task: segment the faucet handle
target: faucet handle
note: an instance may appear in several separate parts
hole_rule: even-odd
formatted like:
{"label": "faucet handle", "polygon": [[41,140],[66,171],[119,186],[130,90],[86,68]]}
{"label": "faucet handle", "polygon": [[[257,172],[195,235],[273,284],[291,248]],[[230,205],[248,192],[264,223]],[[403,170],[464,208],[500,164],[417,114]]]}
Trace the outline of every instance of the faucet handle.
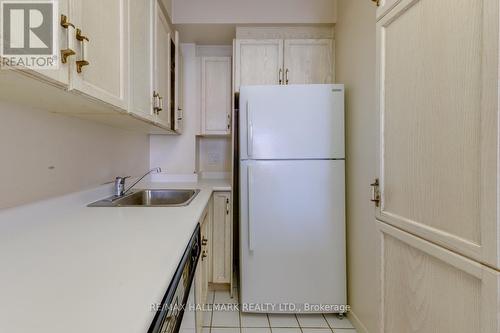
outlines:
{"label": "faucet handle", "polygon": [[119,176],[115,178],[115,182],[125,183],[125,180],[131,177],[132,176],[128,176],[122,177]]}

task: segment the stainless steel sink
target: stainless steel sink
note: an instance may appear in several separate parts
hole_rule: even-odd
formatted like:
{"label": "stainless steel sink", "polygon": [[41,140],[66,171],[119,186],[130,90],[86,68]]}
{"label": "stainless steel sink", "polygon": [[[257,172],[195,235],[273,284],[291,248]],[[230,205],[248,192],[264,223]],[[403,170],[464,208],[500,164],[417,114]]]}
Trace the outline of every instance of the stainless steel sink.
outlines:
{"label": "stainless steel sink", "polygon": [[92,203],[88,207],[180,207],[189,205],[200,191],[201,190],[167,189],[156,189],[152,190],[140,190],[124,196],[122,197],[112,197]]}

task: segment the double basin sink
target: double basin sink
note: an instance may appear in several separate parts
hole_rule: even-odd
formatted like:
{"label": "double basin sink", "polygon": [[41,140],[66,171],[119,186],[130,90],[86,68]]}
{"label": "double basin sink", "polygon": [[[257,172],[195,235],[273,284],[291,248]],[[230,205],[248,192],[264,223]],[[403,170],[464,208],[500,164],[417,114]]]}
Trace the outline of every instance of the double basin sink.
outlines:
{"label": "double basin sink", "polygon": [[155,189],[151,190],[141,190],[119,197],[116,196],[95,202],[89,205],[89,207],[177,207],[188,206],[200,191],[201,190],[167,189]]}

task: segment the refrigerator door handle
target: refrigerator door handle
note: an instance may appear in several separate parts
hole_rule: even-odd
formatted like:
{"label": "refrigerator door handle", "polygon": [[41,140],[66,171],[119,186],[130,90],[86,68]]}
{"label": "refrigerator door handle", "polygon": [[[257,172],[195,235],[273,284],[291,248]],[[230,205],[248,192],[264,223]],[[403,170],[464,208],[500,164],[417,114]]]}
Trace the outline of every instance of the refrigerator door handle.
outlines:
{"label": "refrigerator door handle", "polygon": [[250,110],[250,104],[248,100],[247,103],[247,122],[248,126],[247,131],[247,153],[248,157],[252,157],[253,155],[253,124],[251,115]]}
{"label": "refrigerator door handle", "polygon": [[251,213],[253,208],[252,205],[251,194],[252,196],[252,189],[253,181],[251,165],[248,165],[247,170],[247,206],[248,212],[247,210],[248,228],[248,246],[249,252],[253,252],[254,248],[254,236],[252,222],[252,217]]}

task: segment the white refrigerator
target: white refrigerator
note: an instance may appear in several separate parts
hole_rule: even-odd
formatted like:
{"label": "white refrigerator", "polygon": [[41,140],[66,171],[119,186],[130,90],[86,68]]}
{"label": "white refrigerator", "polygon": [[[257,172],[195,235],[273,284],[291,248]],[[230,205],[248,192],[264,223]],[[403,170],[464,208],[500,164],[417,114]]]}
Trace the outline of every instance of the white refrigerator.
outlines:
{"label": "white refrigerator", "polygon": [[247,86],[240,89],[240,295],[242,312],[291,313],[344,313],[344,309],[335,305],[346,305],[345,207],[344,91],[344,85],[292,85],[288,86]]}

